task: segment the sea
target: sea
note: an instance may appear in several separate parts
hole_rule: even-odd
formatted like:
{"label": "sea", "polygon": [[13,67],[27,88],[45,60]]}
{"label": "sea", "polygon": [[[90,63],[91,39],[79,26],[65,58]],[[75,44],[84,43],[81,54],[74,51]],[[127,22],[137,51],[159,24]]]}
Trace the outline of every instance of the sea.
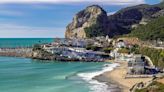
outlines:
{"label": "sea", "polygon": [[49,43],[55,41],[55,39],[51,38],[0,38],[0,48],[9,48],[24,47],[31,47],[36,44],[40,44]]}
{"label": "sea", "polygon": [[[45,62],[40,60],[36,60],[28,58],[10,57],[4,57],[0,56],[0,92],[110,92],[110,90],[106,83],[100,82],[96,81],[98,80],[93,79],[94,77],[103,73],[107,71],[109,71],[114,70],[112,69],[118,65],[105,62],[98,62],[100,63],[92,62],[63,62],[57,61]],[[1,38],[0,41],[0,48],[6,48],[27,47],[31,47],[35,44],[49,43],[55,40],[51,38],[13,38],[15,39],[9,38]]]}

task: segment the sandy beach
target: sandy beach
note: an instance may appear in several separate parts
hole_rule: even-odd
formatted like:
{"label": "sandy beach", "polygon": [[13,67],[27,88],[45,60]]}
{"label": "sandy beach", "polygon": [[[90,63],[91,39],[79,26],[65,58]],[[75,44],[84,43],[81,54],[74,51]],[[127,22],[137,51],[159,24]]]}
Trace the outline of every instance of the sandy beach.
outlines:
{"label": "sandy beach", "polygon": [[141,82],[145,82],[144,83],[149,81],[153,79],[151,78],[129,78],[125,79],[125,78],[127,71],[127,62],[116,62],[120,64],[121,65],[117,67],[112,71],[106,72],[103,74],[99,76],[98,76],[94,78],[101,82],[107,82],[108,85],[111,86],[111,84],[115,84],[116,85],[112,88],[116,90],[111,91],[114,92],[130,92],[129,90],[137,83]]}

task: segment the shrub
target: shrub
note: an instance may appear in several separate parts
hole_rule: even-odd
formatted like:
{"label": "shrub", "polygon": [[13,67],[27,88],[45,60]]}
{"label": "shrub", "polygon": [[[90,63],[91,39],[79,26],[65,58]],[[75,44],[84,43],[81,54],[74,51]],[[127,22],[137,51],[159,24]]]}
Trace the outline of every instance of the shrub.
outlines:
{"label": "shrub", "polygon": [[103,48],[103,50],[105,53],[109,53],[114,49],[112,48],[108,47],[110,48]]}

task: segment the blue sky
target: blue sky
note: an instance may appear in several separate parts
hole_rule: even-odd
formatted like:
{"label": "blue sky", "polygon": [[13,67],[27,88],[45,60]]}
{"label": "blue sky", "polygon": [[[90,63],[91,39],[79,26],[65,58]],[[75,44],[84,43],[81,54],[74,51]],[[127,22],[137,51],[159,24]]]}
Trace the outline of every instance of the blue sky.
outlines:
{"label": "blue sky", "polygon": [[91,0],[41,0],[5,0],[1,0],[0,3],[0,38],[41,38],[60,37],[64,37],[65,27],[66,29],[67,24],[71,22],[74,15],[79,11],[85,8],[86,6],[94,4],[98,4],[104,8],[107,12],[107,13],[111,14],[125,7],[143,3],[151,4],[155,4],[160,2],[160,0]]}

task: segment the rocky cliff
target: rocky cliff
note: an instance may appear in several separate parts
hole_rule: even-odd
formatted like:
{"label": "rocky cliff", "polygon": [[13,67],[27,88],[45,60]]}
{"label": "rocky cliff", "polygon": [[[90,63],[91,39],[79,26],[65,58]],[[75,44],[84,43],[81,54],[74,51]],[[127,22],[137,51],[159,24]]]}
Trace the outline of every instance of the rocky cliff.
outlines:
{"label": "rocky cliff", "polygon": [[[107,14],[100,6],[96,5],[91,5],[93,6],[90,6],[76,14],[73,19],[72,23],[69,24],[66,29],[65,37],[68,38],[76,37],[81,38],[86,38],[87,36],[86,28],[88,28],[92,27],[96,25],[96,28],[98,25],[100,29],[101,28],[100,32],[98,32],[102,34],[100,35],[103,35],[108,34],[109,30],[108,27],[109,29],[108,24],[108,19]],[[95,32],[97,31],[96,29]],[[88,29],[87,31],[89,31]],[[92,36],[92,33],[91,34]]]}
{"label": "rocky cliff", "polygon": [[75,37],[82,38],[92,37],[109,35],[111,37],[118,35],[126,34],[130,33],[133,27],[135,27],[135,28],[139,26],[139,24],[143,24],[145,25],[150,21],[155,18],[157,18],[160,16],[164,16],[164,2],[162,2],[162,3],[154,5],[149,5],[145,4],[129,7],[122,9],[114,14],[114,15],[107,16],[107,14],[100,6],[96,5],[94,5],[90,6],[76,14],[73,19],[72,23],[69,24],[66,29],[65,36],[67,38]]}

